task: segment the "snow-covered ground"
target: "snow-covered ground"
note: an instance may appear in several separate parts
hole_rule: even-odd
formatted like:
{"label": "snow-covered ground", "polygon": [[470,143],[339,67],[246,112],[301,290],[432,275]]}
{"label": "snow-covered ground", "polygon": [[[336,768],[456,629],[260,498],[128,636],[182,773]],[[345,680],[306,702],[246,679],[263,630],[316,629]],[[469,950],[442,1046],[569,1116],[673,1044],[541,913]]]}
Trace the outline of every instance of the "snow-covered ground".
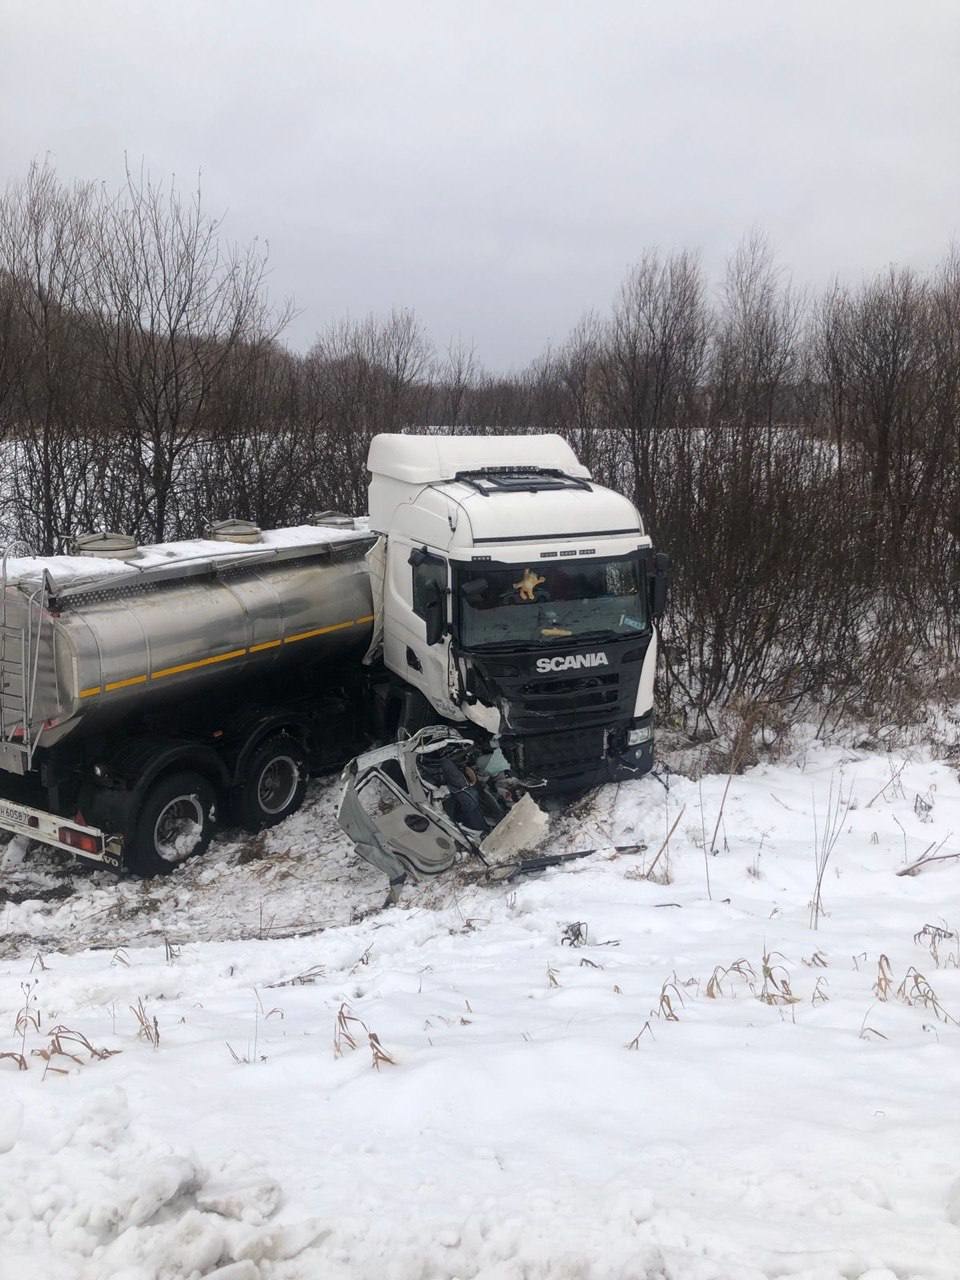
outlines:
{"label": "snow-covered ground", "polygon": [[[104,874],[64,876],[50,855],[10,856],[0,884],[0,1051],[26,1056],[0,1061],[0,1278],[56,1280],[313,1280],[468,1280],[762,1280],[956,1280],[960,1275],[960,956],[960,862],[936,862],[912,878],[895,872],[944,839],[939,855],[960,849],[960,789],[954,769],[920,751],[888,755],[812,745],[787,764],[762,765],[731,781],[713,855],[708,855],[727,779],[672,777],[669,793],[653,779],[602,790],[555,825],[553,849],[600,847],[592,857],[514,884],[485,885],[469,869],[405,891],[400,907],[381,910],[384,882],[353,859],[332,822],[332,787],[317,783],[303,812],[258,842],[222,839],[209,855],[163,882],[115,884]],[[820,928],[810,928],[816,849],[833,828],[838,832],[823,877]],[[644,878],[679,814],[668,849]],[[611,846],[637,843],[647,850],[615,855]]]}

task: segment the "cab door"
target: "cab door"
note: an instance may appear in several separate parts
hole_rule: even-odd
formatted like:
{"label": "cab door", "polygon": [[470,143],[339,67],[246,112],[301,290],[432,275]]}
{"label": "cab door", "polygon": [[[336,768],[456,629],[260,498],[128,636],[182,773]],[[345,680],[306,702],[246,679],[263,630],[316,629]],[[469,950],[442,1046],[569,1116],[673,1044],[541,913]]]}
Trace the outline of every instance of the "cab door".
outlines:
{"label": "cab door", "polygon": [[[384,846],[408,868],[425,875],[437,874],[450,868],[455,860],[458,844],[442,822],[422,807],[414,803],[397,779],[401,776],[399,769],[391,770],[387,761],[371,768],[359,769],[352,787],[355,803],[350,806],[354,828],[366,827],[362,843]],[[349,833],[357,841],[357,833],[352,829]]]}
{"label": "cab door", "polygon": [[401,540],[391,539],[389,543],[384,606],[384,657],[386,665],[402,679],[422,692],[429,702],[444,714],[456,713],[450,699],[447,670],[449,638],[445,633],[436,643],[428,644],[428,621],[439,592],[445,632],[449,617],[449,564],[444,556]]}

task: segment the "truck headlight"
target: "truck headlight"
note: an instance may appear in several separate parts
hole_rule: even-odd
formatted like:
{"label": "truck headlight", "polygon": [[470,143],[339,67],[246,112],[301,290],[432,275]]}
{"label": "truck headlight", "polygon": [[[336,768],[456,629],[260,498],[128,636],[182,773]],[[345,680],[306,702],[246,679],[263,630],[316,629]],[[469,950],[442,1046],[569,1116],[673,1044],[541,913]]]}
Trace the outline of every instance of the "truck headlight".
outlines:
{"label": "truck headlight", "polygon": [[632,726],[628,728],[626,739],[628,748],[638,746],[651,740],[653,736],[652,720],[649,716],[641,720],[634,721]]}

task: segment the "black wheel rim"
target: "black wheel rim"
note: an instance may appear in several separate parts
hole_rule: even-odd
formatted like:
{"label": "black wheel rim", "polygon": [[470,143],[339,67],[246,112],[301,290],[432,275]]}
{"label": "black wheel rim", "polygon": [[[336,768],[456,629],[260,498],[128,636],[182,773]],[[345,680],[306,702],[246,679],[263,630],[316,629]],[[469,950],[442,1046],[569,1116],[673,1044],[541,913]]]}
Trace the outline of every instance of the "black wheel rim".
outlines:
{"label": "black wheel rim", "polygon": [[155,852],[165,862],[175,864],[181,862],[191,855],[200,843],[203,835],[205,816],[199,797],[195,795],[183,795],[172,798],[161,810],[154,825],[153,840]]}
{"label": "black wheel rim", "polygon": [[300,779],[300,770],[297,761],[289,755],[272,757],[260,773],[257,788],[257,802],[262,812],[270,816],[274,816],[285,811],[295,797]]}

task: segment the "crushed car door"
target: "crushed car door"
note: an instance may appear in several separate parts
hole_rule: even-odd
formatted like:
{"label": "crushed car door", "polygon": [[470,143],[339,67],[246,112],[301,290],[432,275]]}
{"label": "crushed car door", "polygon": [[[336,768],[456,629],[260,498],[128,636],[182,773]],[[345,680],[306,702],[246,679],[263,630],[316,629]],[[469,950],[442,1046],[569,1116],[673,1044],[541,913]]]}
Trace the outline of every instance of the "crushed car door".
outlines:
{"label": "crushed car door", "polygon": [[[449,828],[428,811],[413,802],[401,783],[402,774],[395,759],[364,770],[348,770],[338,816],[342,827],[353,840],[359,853],[391,875],[409,870],[424,875],[438,874],[452,867],[460,846]],[[392,763],[397,774],[397,780],[390,776]]]}

